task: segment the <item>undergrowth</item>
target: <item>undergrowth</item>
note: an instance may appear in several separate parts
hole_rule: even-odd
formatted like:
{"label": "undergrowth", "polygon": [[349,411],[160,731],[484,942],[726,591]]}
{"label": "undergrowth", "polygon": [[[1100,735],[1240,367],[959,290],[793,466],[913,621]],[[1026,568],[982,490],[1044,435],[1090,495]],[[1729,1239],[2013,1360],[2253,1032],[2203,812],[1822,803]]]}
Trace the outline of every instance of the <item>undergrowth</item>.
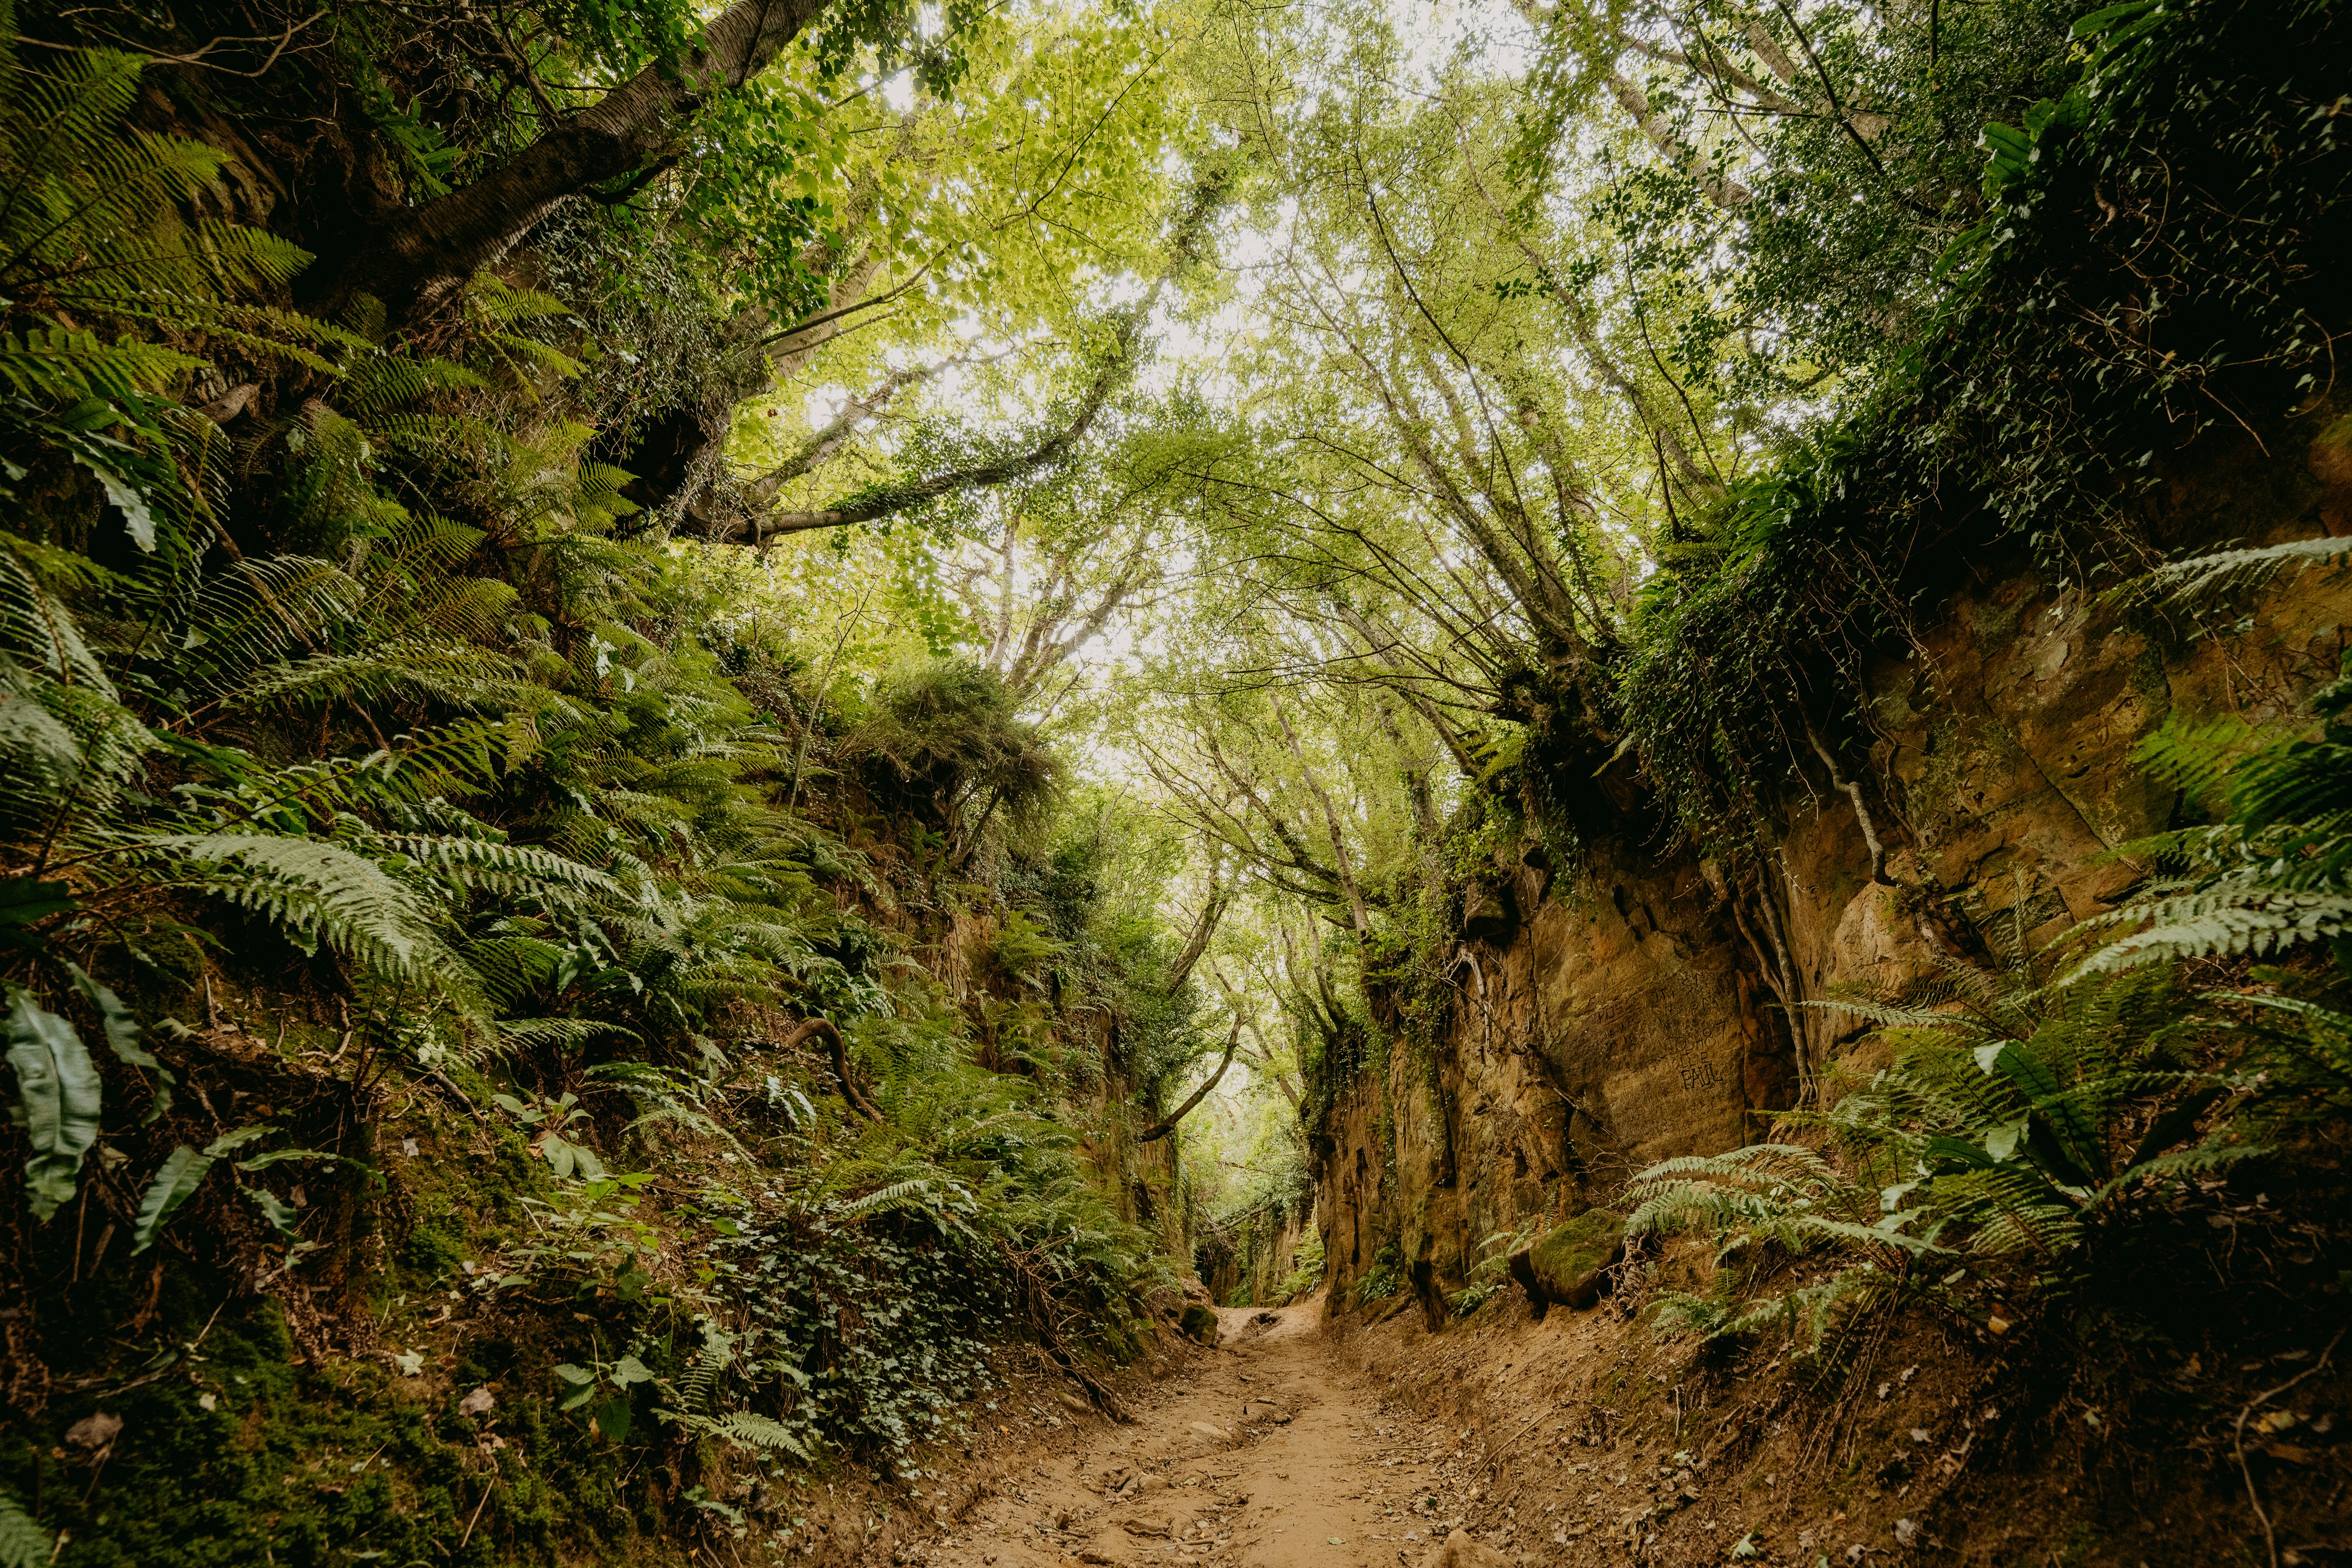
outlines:
{"label": "undergrowth", "polygon": [[[1026,874],[1065,784],[1062,762],[992,674],[953,661],[912,665],[875,685],[814,679],[786,637],[732,614],[730,568],[651,528],[604,453],[635,415],[616,362],[671,377],[721,334],[711,258],[669,247],[645,298],[627,214],[571,211],[509,274],[478,276],[430,333],[394,336],[364,298],[331,321],[287,308],[306,255],[259,229],[189,217],[226,155],[131,123],[149,62],[110,50],[22,50],[0,10],[0,922],[14,1148],[0,1202],[0,1562],[117,1563],[550,1561],[576,1552],[678,1552],[721,1540],[796,1545],[809,1477],[867,1472],[910,1488],[1014,1370],[1077,1379],[1139,1350],[1167,1266],[1082,1144],[1122,1125],[1137,1068],[1171,1082],[1202,1051],[1166,929],[1093,884],[1043,897]],[[996,930],[989,967],[969,987],[933,971],[961,920]],[[1100,1038],[1148,1013],[1149,1062],[1107,1062]],[[584,309],[520,284],[541,260]]]}

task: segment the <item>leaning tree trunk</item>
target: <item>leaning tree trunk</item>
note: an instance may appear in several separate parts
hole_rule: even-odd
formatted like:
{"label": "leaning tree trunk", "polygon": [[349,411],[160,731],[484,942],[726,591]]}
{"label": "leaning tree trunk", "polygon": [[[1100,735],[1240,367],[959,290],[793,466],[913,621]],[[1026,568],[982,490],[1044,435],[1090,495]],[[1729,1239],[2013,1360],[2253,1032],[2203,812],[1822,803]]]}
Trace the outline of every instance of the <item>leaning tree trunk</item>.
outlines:
{"label": "leaning tree trunk", "polygon": [[740,85],[772,61],[823,9],[824,0],[736,0],[706,30],[703,44],[667,65],[650,65],[593,106],[567,117],[537,141],[463,189],[406,211],[362,236],[353,254],[329,283],[320,307],[333,310],[363,293],[382,301],[394,325],[409,319],[460,287],[479,268],[499,259],[562,202],[604,182],[626,176],[674,153],[678,132],[715,91]]}

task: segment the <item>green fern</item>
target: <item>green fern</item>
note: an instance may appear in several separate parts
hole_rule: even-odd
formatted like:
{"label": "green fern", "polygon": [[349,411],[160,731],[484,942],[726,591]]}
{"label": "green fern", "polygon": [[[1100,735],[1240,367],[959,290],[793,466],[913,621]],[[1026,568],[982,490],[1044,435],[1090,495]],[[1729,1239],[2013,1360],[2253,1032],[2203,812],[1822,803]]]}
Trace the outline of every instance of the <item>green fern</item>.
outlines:
{"label": "green fern", "polygon": [[918,1178],[899,1181],[839,1205],[835,1212],[843,1218],[861,1218],[893,1209],[910,1207],[929,1207],[933,1196],[930,1181]]}
{"label": "green fern", "polygon": [[417,865],[465,888],[494,892],[512,898],[530,897],[553,908],[578,904],[590,894],[615,894],[619,890],[613,879],[604,873],[542,848],[456,837],[394,833],[371,836],[371,846],[403,855]]}
{"label": "green fern", "polygon": [[143,849],[170,857],[186,869],[178,875],[186,885],[265,916],[307,948],[324,944],[391,979],[463,988],[463,968],[437,935],[415,894],[376,862],[341,846],[314,840],[243,833],[155,834],[141,840]]}
{"label": "green fern", "polygon": [[495,1028],[501,1045],[509,1049],[557,1048],[568,1051],[597,1040],[614,1039],[638,1044],[639,1039],[632,1030],[610,1020],[565,1018],[500,1019]]}
{"label": "green fern", "polygon": [[2166,565],[2110,591],[2110,597],[2129,602],[2160,601],[2190,609],[2262,588],[2284,572],[2304,570],[2315,566],[2341,566],[2352,553],[2352,540],[2324,537],[2259,548],[2242,548],[2207,552]]}
{"label": "green fern", "polygon": [[2138,965],[2208,956],[2266,956],[2314,942],[2332,945],[2340,957],[2352,950],[2352,653],[2338,678],[2313,693],[2305,717],[2317,727],[2262,738],[2238,725],[2160,732],[2140,753],[2167,778],[2220,803],[2224,821],[2131,847],[2178,872],[2095,923],[2113,936],[2082,961],[2074,977],[2120,971]]}
{"label": "green fern", "polygon": [[2084,958],[2069,978],[2072,982],[2152,964],[2216,956],[2267,956],[2305,942],[2339,940],[2352,935],[2352,894],[2281,890],[2276,877],[2259,868],[2215,876],[2192,892],[2137,899],[2098,919],[2099,926],[2137,925],[2143,927],[2106,944]]}
{"label": "green fern", "polygon": [[0,291],[19,307],[90,315],[199,320],[215,313],[217,299],[257,286],[287,282],[310,258],[298,247],[265,232],[230,224],[180,218],[181,204],[215,183],[226,156],[196,141],[124,129],[147,62],[141,57],[105,50],[66,51],[34,69],[17,57],[12,16],[0,17],[0,96],[10,107],[0,124]]}
{"label": "green fern", "polygon": [[10,1492],[0,1490],[0,1568],[48,1568],[56,1554],[57,1546],[49,1531],[43,1530]]}
{"label": "green fern", "polygon": [[2222,1093],[2212,1075],[2188,1064],[2183,1032],[2214,1026],[2194,1015],[2170,970],[2155,967],[2058,987],[2045,981],[2055,956],[2023,953],[2003,977],[1951,966],[1900,998],[1825,1003],[1876,1023],[1895,1054],[1889,1065],[1826,1111],[1789,1118],[1829,1134],[1840,1155],[1784,1143],[1661,1162],[1633,1179],[1629,1231],[1707,1230],[1717,1238],[1726,1260],[1760,1249],[1792,1259],[1823,1251],[1843,1260],[1816,1284],[1769,1295],[1753,1291],[1721,1300],[1669,1303],[1670,1320],[1707,1336],[1808,1324],[1816,1345],[1832,1319],[1891,1297],[1919,1258],[1959,1250],[1987,1259],[2019,1258],[2049,1277],[2136,1193],[2172,1185],[2260,1152],[2222,1127],[2199,1140],[2196,1124]]}
{"label": "green fern", "polygon": [[21,331],[0,332],[0,378],[16,395],[59,405],[86,398],[129,401],[143,394],[162,393],[184,373],[203,367],[205,361],[129,338],[110,344],[91,331],[33,325]]}
{"label": "green fern", "polygon": [[656,1412],[658,1418],[698,1434],[718,1437],[753,1451],[785,1452],[805,1462],[814,1463],[815,1453],[780,1421],[748,1412],[730,1412],[716,1416],[705,1416],[666,1409]]}

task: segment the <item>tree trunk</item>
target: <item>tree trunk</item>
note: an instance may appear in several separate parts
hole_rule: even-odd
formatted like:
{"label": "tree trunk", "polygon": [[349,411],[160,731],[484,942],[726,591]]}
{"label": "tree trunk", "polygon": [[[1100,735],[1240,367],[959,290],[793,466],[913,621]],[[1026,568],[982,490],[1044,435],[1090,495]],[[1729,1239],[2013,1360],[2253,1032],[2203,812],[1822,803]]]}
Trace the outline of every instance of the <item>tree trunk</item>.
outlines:
{"label": "tree trunk", "polygon": [[701,47],[688,51],[668,67],[649,66],[590,108],[574,112],[530,146],[468,186],[401,214],[365,237],[313,307],[332,311],[365,293],[382,301],[395,326],[449,296],[482,267],[497,261],[562,202],[599,183],[632,173],[672,152],[678,131],[715,90],[740,85],[762,69],[823,9],[823,0],[737,0],[709,25]]}

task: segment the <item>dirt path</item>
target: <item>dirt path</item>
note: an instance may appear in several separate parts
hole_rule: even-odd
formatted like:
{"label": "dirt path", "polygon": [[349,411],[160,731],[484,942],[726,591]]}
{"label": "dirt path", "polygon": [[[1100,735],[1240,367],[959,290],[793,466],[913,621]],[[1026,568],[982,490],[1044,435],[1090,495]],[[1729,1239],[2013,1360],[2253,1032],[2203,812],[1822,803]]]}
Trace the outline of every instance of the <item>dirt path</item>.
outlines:
{"label": "dirt path", "polygon": [[1318,1308],[1306,1303],[1281,1312],[1224,1309],[1220,1349],[1134,1403],[1135,1425],[1104,1429],[1075,1456],[1055,1455],[1004,1477],[924,1553],[936,1568],[1034,1568],[1038,1564],[1199,1563],[1249,1568],[1419,1567],[1460,1518],[1465,1496],[1438,1479],[1439,1463],[1459,1447],[1460,1436],[1384,1408],[1370,1388],[1332,1364],[1313,1325]]}

